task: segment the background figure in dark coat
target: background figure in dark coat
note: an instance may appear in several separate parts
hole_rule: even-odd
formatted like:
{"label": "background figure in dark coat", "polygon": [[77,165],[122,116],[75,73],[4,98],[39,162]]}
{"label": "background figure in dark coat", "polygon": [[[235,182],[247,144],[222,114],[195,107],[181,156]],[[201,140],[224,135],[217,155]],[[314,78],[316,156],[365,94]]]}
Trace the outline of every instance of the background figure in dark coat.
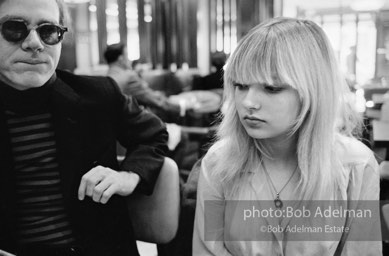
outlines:
{"label": "background figure in dark coat", "polygon": [[[39,256],[65,255],[106,256],[138,255],[125,197],[135,192],[151,194],[167,150],[167,134],[164,124],[153,114],[143,111],[131,97],[125,97],[112,79],[99,77],[77,76],[67,72],[56,70],[61,50],[61,40],[67,29],[64,25],[64,4],[62,0],[6,0],[0,2],[1,33],[0,38],[0,255]],[[116,155],[116,140],[128,150],[126,156],[119,167]]]}
{"label": "background figure in dark coat", "polygon": [[211,54],[211,63],[214,70],[214,71],[210,73],[210,74],[203,77],[199,78],[194,82],[193,89],[196,90],[206,90],[219,89],[223,89],[223,68],[225,64],[227,56],[224,52],[215,52]]}

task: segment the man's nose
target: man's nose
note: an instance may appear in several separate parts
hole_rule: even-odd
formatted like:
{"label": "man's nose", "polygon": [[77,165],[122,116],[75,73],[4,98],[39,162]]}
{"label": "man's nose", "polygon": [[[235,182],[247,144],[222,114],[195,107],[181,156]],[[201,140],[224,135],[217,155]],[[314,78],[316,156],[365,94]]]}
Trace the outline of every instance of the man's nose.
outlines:
{"label": "man's nose", "polygon": [[36,30],[31,30],[28,35],[22,43],[22,48],[26,50],[39,51],[43,50],[44,46]]}

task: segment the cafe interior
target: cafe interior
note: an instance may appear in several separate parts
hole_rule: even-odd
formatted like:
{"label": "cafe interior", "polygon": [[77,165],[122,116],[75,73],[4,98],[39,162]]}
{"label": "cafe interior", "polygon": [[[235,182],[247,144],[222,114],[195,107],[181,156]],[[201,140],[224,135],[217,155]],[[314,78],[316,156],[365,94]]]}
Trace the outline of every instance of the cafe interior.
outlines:
{"label": "cafe interior", "polygon": [[[191,170],[198,160],[203,156],[212,140],[217,126],[222,97],[222,87],[205,88],[200,86],[208,74],[216,72],[215,55],[222,63],[235,48],[239,39],[257,24],[272,17],[283,16],[302,18],[313,20],[322,27],[328,36],[336,55],[339,65],[352,92],[351,96],[357,110],[364,118],[363,142],[375,151],[377,160],[380,164],[382,180],[389,179],[389,5],[389,0],[181,0],[67,0],[71,22],[68,27],[70,32],[65,38],[59,67],[78,74],[103,76],[107,74],[108,66],[104,58],[104,52],[108,45],[119,43],[126,45],[129,60],[138,62],[144,79],[149,87],[164,94],[171,102],[180,106],[180,110],[176,118],[168,125],[170,154],[178,165],[180,184],[185,184]],[[157,255],[155,244],[139,243],[140,255]],[[389,183],[382,182],[383,188],[389,188]]]}

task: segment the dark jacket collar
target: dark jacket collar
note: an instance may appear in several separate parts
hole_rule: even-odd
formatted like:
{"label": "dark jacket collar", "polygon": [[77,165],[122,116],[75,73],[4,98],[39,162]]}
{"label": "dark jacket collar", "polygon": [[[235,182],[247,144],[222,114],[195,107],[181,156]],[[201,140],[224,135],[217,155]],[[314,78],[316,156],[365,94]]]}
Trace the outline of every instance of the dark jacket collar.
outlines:
{"label": "dark jacket collar", "polygon": [[49,98],[53,85],[57,79],[55,73],[45,84],[39,87],[31,88],[24,90],[19,90],[12,87],[0,81],[0,102],[3,106],[6,109],[19,114],[32,114],[41,112],[48,111]]}

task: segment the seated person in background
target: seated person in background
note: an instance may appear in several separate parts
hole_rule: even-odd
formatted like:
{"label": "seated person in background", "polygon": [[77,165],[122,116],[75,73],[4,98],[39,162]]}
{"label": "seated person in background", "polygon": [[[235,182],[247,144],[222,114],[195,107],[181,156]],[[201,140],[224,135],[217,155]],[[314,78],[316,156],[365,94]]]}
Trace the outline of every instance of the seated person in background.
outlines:
{"label": "seated person in background", "polygon": [[132,60],[131,65],[132,68],[137,74],[140,78],[143,78],[143,74],[144,70],[143,65],[139,60],[139,59],[135,60]]}
{"label": "seated person in background", "polygon": [[182,131],[178,125],[181,121],[181,117],[185,115],[185,110],[191,108],[172,103],[163,93],[163,92],[151,89],[148,85],[142,78],[142,70],[136,61],[134,64],[135,70],[131,70],[131,62],[128,60],[126,47],[122,44],[114,44],[108,46],[104,54],[106,60],[109,66],[108,75],[116,81],[124,94],[132,96],[142,105],[150,110],[162,119],[166,124],[169,135],[168,145],[169,149],[168,156],[174,159],[180,169],[188,169],[188,168],[193,160],[186,157],[186,154],[193,151],[188,142],[188,134]]}
{"label": "seated person in background", "polygon": [[225,64],[227,56],[224,52],[215,52],[211,54],[211,60],[212,68],[214,69],[212,73],[203,77],[196,79],[193,86],[193,90],[213,90],[217,89],[221,91],[223,87],[223,68]]}
{"label": "seated person in background", "polygon": [[131,64],[127,56],[127,49],[125,45],[120,43],[107,46],[104,56],[109,66],[109,69],[107,75],[116,81],[124,94],[133,96],[138,102],[140,104],[147,107],[159,116],[163,120],[166,122],[171,122],[178,123],[181,109],[179,105],[169,102],[169,100],[162,92],[151,89],[138,73],[131,69]]}

